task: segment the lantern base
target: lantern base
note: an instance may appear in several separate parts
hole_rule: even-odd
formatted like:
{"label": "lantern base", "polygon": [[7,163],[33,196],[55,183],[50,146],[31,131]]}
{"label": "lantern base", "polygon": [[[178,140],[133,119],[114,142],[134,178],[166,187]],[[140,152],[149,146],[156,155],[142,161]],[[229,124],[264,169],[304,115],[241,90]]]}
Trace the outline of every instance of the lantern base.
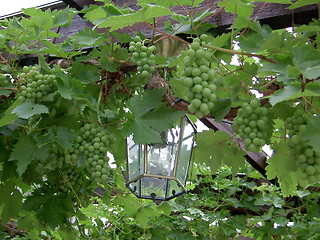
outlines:
{"label": "lantern base", "polygon": [[186,188],[183,185],[176,177],[156,175],[150,174],[142,174],[126,184],[133,194],[135,194],[138,198],[156,200],[166,201],[176,197],[182,194],[187,192]]}

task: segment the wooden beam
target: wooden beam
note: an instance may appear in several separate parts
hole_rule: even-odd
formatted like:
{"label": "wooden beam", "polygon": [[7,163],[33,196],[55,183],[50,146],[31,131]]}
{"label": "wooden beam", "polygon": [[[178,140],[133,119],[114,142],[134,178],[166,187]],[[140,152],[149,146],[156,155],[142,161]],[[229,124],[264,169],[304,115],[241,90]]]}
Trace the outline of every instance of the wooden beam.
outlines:
{"label": "wooden beam", "polygon": [[83,9],[86,6],[91,4],[95,5],[99,5],[97,4],[99,3],[93,0],[63,0],[64,3],[69,6],[73,8],[74,8],[79,11]]}

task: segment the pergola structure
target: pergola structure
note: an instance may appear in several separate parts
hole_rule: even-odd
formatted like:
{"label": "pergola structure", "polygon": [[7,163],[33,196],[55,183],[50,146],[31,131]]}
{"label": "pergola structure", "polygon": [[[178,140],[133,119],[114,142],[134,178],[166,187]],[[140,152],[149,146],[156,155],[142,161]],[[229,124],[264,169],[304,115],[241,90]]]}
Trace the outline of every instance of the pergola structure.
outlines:
{"label": "pergola structure", "polygon": [[[318,18],[318,5],[311,5],[291,10],[286,8],[287,6],[282,4],[257,2],[252,15],[252,19],[258,20],[262,25],[267,24],[273,29],[285,28],[308,23],[314,18]],[[209,8],[210,10],[217,9],[214,15],[208,18],[207,22],[216,25],[218,33],[226,32],[234,19],[233,15],[216,6],[219,0],[204,0],[195,11],[202,11]],[[235,139],[236,140],[245,151],[247,161],[262,174],[265,176],[266,159],[267,155],[265,152],[255,153],[247,151],[244,149],[244,145],[241,139]],[[57,28],[56,32],[62,36],[70,36],[80,31],[85,27],[93,27],[93,25],[87,21],[83,21],[83,14],[79,14],[74,16],[72,24],[70,26],[62,28]],[[54,9],[62,9],[68,6],[80,11],[92,4],[99,5],[103,3],[93,0],[63,0],[63,1],[50,7]],[[227,132],[230,136],[234,136],[231,125],[232,123],[228,121],[216,122],[213,116],[208,116],[200,120],[208,127],[214,130],[219,130]],[[152,36],[153,30],[143,23],[137,23],[130,28],[134,30],[138,29],[147,36]],[[139,6],[136,5],[137,0],[114,0],[113,2],[120,6],[124,5],[133,9],[138,10]],[[163,24],[166,19],[162,17],[161,21],[157,22],[157,28],[162,31]],[[180,110],[186,110],[187,106],[185,102],[174,107]],[[226,117],[232,119],[236,114],[237,109],[231,109],[230,113]],[[174,7],[171,11],[182,13],[183,9],[180,7]],[[128,29],[124,28],[119,31],[130,33]],[[58,43],[60,39],[53,39],[53,41]],[[99,29],[100,32],[106,31],[103,29]],[[26,58],[30,58],[30,56],[26,56]]]}

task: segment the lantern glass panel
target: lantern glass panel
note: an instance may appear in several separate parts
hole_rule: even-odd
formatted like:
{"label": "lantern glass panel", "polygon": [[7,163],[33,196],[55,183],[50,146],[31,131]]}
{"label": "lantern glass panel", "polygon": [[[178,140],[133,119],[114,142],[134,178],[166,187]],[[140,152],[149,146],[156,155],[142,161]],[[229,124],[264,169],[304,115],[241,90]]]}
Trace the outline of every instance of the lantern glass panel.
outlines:
{"label": "lantern glass panel", "polygon": [[157,178],[149,177],[145,177],[141,179],[141,196],[145,198],[151,198],[160,199],[164,199],[166,196],[166,192],[168,181],[168,179]]}
{"label": "lantern glass panel", "polygon": [[162,132],[161,135],[162,143],[156,144],[152,144],[148,145],[147,166],[147,173],[149,174],[165,176],[172,176],[174,172],[175,160],[179,138],[179,126],[166,132]]}
{"label": "lantern glass panel", "polygon": [[128,154],[127,158],[128,178],[130,180],[136,178],[142,174],[144,173],[144,160],[143,162],[144,156],[144,149],[143,145],[134,143],[132,135],[127,138],[127,149],[128,147],[127,154]]}
{"label": "lantern glass panel", "polygon": [[192,152],[192,150],[194,142],[195,129],[193,125],[185,119],[183,124],[182,127],[182,133],[181,144],[179,149],[176,178],[184,185],[186,184],[187,177],[189,168],[189,164]]}

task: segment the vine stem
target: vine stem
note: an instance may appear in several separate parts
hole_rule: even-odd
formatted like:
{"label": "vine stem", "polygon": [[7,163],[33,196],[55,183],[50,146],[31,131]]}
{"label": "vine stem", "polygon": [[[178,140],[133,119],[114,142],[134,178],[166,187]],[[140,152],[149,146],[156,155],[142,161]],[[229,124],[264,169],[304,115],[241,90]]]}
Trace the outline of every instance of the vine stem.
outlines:
{"label": "vine stem", "polygon": [[15,88],[10,88],[4,87],[0,87],[0,89],[5,90],[10,90],[17,91],[19,89]]}
{"label": "vine stem", "polygon": [[308,99],[304,96],[302,96],[302,100],[303,98],[306,103],[307,101],[307,104],[311,106],[319,115],[320,113],[320,112]]}
{"label": "vine stem", "polygon": [[[230,49],[227,49],[215,46],[204,44],[202,44],[202,46],[207,48],[223,52],[228,53],[234,55],[234,54],[243,55],[251,57],[256,57],[269,62],[271,63],[275,63],[275,61],[274,60],[262,55],[249,53],[238,51]],[[178,38],[174,36],[164,32],[156,28],[147,22],[144,22],[145,24],[154,30],[160,33],[176,40],[187,44],[190,45],[190,43],[182,39]]]}
{"label": "vine stem", "polygon": [[190,43],[182,39],[169,34],[162,31],[156,28],[147,22],[144,22],[145,24],[154,30],[160,33],[176,40],[187,44],[191,44]]}
{"label": "vine stem", "polygon": [[103,88],[102,85],[101,85],[99,93],[99,95],[97,103],[97,118],[99,123],[101,124],[101,121],[99,113],[100,109],[100,104],[102,97]]}
{"label": "vine stem", "polygon": [[220,51],[227,53],[241,55],[243,55],[251,57],[256,57],[262,59],[271,63],[275,63],[276,62],[272,59],[266,57],[262,55],[249,53],[237,51],[236,50],[228,49],[223,48],[206,44],[202,44],[202,46],[207,48],[215,50]]}

